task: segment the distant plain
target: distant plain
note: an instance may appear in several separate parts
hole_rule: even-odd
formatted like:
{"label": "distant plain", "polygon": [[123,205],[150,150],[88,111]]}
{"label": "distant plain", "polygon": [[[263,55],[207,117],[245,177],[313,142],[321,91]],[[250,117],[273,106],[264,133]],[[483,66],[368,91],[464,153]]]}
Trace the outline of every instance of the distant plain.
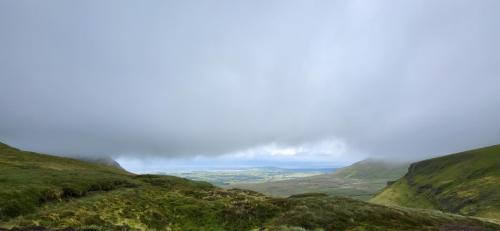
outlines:
{"label": "distant plain", "polygon": [[155,174],[168,175],[176,176],[198,181],[205,181],[218,186],[230,186],[238,184],[247,184],[271,182],[296,179],[313,176],[331,173],[335,172],[337,168],[293,168],[259,167],[255,167],[251,168],[242,168],[224,169],[204,170],[184,171],[162,172],[155,172]]}

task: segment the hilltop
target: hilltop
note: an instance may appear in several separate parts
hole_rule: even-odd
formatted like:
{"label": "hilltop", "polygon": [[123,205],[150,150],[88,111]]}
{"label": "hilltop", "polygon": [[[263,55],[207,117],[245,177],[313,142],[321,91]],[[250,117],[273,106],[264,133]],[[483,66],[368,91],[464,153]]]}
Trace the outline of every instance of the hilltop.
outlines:
{"label": "hilltop", "polygon": [[500,145],[497,145],[488,147],[467,151],[422,161],[411,164],[408,172],[404,176],[394,183],[386,188],[373,198],[371,201],[380,204],[433,209],[465,215],[472,216],[477,216],[496,219],[500,219]]}
{"label": "hilltop", "polygon": [[238,184],[227,186],[231,188],[240,188],[252,190],[273,196],[289,196],[295,194],[314,192],[325,193],[329,195],[342,196],[366,200],[372,197],[377,192],[386,186],[387,182],[396,180],[406,172],[409,164],[403,163],[394,163],[383,160],[373,159],[367,159],[355,163],[349,166],[342,168],[331,174],[325,174],[288,180],[251,184]]}
{"label": "hilltop", "polygon": [[394,230],[498,230],[500,226],[486,221],[438,212],[388,207],[340,197],[332,197],[322,194],[308,194],[296,195],[289,198],[275,198],[247,190],[217,188],[206,182],[193,181],[177,177],[154,175],[135,175],[116,167],[49,155],[23,151],[1,144],[0,149],[0,229],[31,230],[215,230]]}
{"label": "hilltop", "polygon": [[119,163],[110,157],[97,157],[93,158],[89,157],[76,157],[75,159],[81,160],[93,163],[104,165],[117,168],[123,170],[125,170]]}

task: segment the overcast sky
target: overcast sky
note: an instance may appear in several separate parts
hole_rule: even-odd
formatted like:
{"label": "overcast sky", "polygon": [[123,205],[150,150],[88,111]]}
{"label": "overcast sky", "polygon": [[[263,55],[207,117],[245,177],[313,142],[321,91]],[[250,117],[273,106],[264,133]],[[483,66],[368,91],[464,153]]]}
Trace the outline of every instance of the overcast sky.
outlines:
{"label": "overcast sky", "polygon": [[23,149],[65,155],[111,156],[139,170],[150,162],[165,163],[174,160],[187,162],[201,158],[206,165],[217,163],[281,165],[295,161],[296,165],[332,165],[369,157],[382,157],[394,159],[419,159],[482,146],[500,143],[500,0],[487,0],[341,1],[105,1],[44,1],[0,0],[0,140]]}

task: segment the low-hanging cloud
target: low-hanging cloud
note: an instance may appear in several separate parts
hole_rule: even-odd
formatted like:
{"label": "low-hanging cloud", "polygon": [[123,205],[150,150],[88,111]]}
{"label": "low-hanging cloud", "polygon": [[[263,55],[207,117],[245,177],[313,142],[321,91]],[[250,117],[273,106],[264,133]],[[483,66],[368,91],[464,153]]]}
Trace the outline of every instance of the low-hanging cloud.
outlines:
{"label": "low-hanging cloud", "polygon": [[223,155],[272,143],[293,146],[329,139],[340,140],[353,149],[360,150],[372,156],[414,158],[500,143],[500,45],[500,1],[435,1],[211,1],[197,2],[161,1],[0,1],[0,140],[23,148],[66,155],[90,155],[176,157]]}

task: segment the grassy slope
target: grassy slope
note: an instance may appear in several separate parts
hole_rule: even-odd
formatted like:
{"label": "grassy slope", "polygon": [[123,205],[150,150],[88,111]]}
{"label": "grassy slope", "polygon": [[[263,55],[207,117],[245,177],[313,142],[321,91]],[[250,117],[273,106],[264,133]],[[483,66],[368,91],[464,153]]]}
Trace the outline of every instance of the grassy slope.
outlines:
{"label": "grassy slope", "polygon": [[263,227],[267,230],[304,230],[298,228],[333,230],[450,230],[457,227],[475,230],[499,230],[500,226],[479,220],[435,212],[417,211],[387,207],[345,198],[338,198],[319,195],[303,195],[290,198],[271,198],[255,192],[242,190],[229,190],[217,188],[207,183],[192,181],[176,177],[151,175],[134,175],[119,169],[71,159],[25,152],[2,145],[0,149],[0,228],[27,227],[44,227],[49,229],[74,228],[80,230],[251,230]]}
{"label": "grassy slope", "polygon": [[56,201],[65,198],[82,196],[91,191],[106,190],[133,185],[134,181],[129,179],[130,173],[123,170],[102,165],[94,164],[72,159],[21,151],[0,143],[0,186],[0,218],[11,217],[30,212],[39,205],[47,201]]}
{"label": "grassy slope", "polygon": [[377,195],[371,201],[376,203],[421,208],[431,208],[466,215],[472,215],[496,219],[500,219],[500,145],[488,147],[454,154],[422,161],[412,164],[407,174],[392,185],[388,187]]}
{"label": "grassy slope", "polygon": [[253,184],[243,184],[231,185],[232,188],[242,188],[257,191],[267,195],[278,196],[289,196],[294,194],[298,194],[310,192],[319,192],[337,196],[345,196],[365,200],[371,198],[376,192],[385,187],[388,181],[393,181],[404,175],[408,168],[408,164],[400,164],[388,163],[383,161],[368,159],[353,164],[353,165],[340,169],[334,173],[301,178],[290,180]]}
{"label": "grassy slope", "polygon": [[338,178],[359,179],[383,179],[381,178],[390,179],[397,179],[403,175],[406,171],[409,165],[405,163],[392,163],[382,160],[371,159],[367,159],[362,161],[357,162],[334,173],[332,175]]}

